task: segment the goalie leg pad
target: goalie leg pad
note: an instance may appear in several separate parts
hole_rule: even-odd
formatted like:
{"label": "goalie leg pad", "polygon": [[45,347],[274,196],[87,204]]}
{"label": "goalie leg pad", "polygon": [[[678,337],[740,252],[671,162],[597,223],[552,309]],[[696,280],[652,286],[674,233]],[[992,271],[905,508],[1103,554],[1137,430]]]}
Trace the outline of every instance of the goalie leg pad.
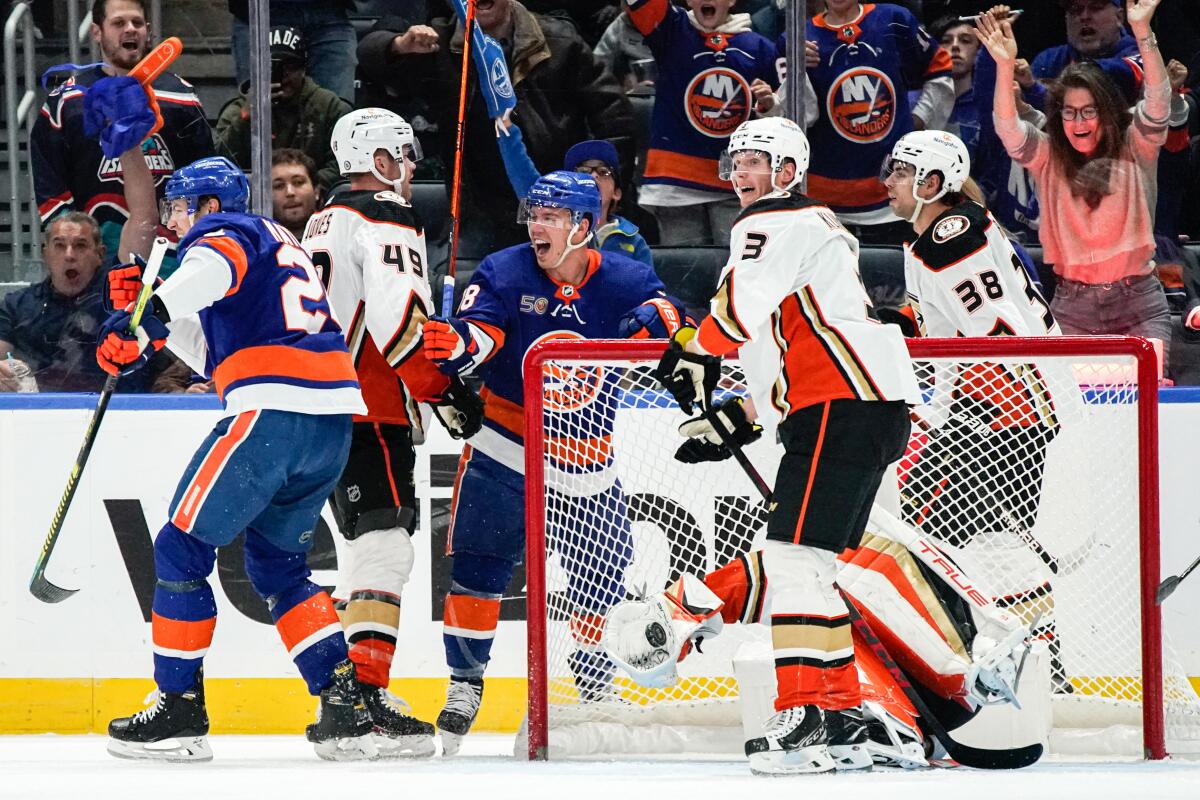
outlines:
{"label": "goalie leg pad", "polygon": [[401,527],[384,530],[376,530],[347,541],[347,565],[339,574],[343,588],[338,594],[347,600],[338,606],[349,648],[350,658],[356,664],[358,679],[373,686],[386,687],[397,641],[402,591],[410,576],[415,554],[409,531]]}
{"label": "goalie leg pad", "polygon": [[837,571],[835,555],[831,552],[801,545],[767,542],[763,552],[763,562],[769,588],[769,609],[778,693],[776,711],[811,705],[830,711],[857,707],[862,700],[855,662],[849,614],[845,603],[834,584]]}

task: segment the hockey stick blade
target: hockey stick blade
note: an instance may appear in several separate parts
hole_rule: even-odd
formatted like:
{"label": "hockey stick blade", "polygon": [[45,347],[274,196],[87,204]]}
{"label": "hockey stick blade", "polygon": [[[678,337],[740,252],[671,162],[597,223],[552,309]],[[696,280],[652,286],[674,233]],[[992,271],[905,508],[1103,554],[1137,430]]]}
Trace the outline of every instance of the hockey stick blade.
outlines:
{"label": "hockey stick blade", "polygon": [[1200,558],[1197,558],[1185,571],[1178,576],[1173,576],[1162,581],[1157,590],[1156,595],[1156,604],[1161,604],[1173,593],[1180,583],[1188,577],[1200,564]]}
{"label": "hockey stick blade", "polygon": [[950,757],[961,765],[980,769],[997,770],[1019,769],[1036,763],[1043,755],[1043,746],[1039,743],[1017,748],[1002,750],[981,749],[960,743],[950,737],[944,726],[932,712],[865,620],[851,600],[843,594],[852,621],[852,625],[867,643],[893,677],[897,684],[919,713],[920,721],[933,737],[939,741]]}

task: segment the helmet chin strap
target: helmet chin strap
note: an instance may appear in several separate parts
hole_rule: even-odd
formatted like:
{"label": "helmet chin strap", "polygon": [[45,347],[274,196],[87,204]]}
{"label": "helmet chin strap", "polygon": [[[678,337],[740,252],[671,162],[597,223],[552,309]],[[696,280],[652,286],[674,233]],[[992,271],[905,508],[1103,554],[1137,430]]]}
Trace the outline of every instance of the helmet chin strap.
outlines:
{"label": "helmet chin strap", "polygon": [[399,177],[395,180],[387,178],[377,170],[374,158],[371,159],[370,170],[371,174],[379,181],[386,184],[391,184],[395,193],[402,196],[402,186],[406,176],[406,168],[402,159],[393,158],[398,163],[400,170]]}
{"label": "helmet chin strap", "polygon": [[579,229],[579,223],[575,222],[569,232],[566,245],[555,263],[549,269],[557,269],[569,254],[577,250],[586,246],[592,238],[590,231],[585,237],[581,243],[576,244],[572,244],[571,241]]}

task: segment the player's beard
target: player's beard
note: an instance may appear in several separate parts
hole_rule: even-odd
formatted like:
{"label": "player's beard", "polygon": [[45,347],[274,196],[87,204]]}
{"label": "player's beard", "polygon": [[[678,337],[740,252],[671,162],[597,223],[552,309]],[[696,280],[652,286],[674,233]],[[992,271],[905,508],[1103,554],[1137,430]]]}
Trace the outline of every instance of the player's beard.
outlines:
{"label": "player's beard", "polygon": [[108,63],[122,70],[127,71],[134,67],[147,53],[147,40],[143,39],[133,47],[123,44],[121,37],[115,40],[107,40],[102,43],[102,52]]}

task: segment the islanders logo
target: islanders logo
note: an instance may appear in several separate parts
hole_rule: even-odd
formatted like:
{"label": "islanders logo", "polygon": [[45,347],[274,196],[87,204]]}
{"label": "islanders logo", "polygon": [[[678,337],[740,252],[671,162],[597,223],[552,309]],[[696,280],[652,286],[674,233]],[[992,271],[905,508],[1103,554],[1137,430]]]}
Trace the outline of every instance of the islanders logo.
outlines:
{"label": "islanders logo", "polygon": [[[175,171],[175,166],[171,155],[160,135],[156,133],[142,143],[141,147],[145,161],[153,176],[156,185],[169,176]],[[97,171],[97,178],[101,181],[117,180],[123,183],[123,173],[120,166],[120,158],[113,158],[103,157]]]}
{"label": "islanders logo", "polygon": [[895,122],[896,106],[895,88],[887,75],[878,69],[860,66],[845,71],[834,80],[827,95],[826,112],[834,130],[845,139],[858,143],[872,142],[884,139],[890,132]]}
{"label": "islanders logo", "polygon": [[749,119],[753,103],[749,84],[743,76],[729,68],[715,67],[704,70],[694,77],[687,87],[683,98],[685,115],[693,127],[702,134],[715,138],[726,138],[741,124]]}
{"label": "islanders logo", "polygon": [[[543,403],[546,411],[559,413],[577,411],[591,404],[599,395],[604,382],[604,369],[596,366],[572,365],[568,362],[546,363],[543,369]],[[541,342],[552,340],[581,340],[585,338],[581,334],[571,331],[553,331],[540,336],[531,344],[531,348]]]}

